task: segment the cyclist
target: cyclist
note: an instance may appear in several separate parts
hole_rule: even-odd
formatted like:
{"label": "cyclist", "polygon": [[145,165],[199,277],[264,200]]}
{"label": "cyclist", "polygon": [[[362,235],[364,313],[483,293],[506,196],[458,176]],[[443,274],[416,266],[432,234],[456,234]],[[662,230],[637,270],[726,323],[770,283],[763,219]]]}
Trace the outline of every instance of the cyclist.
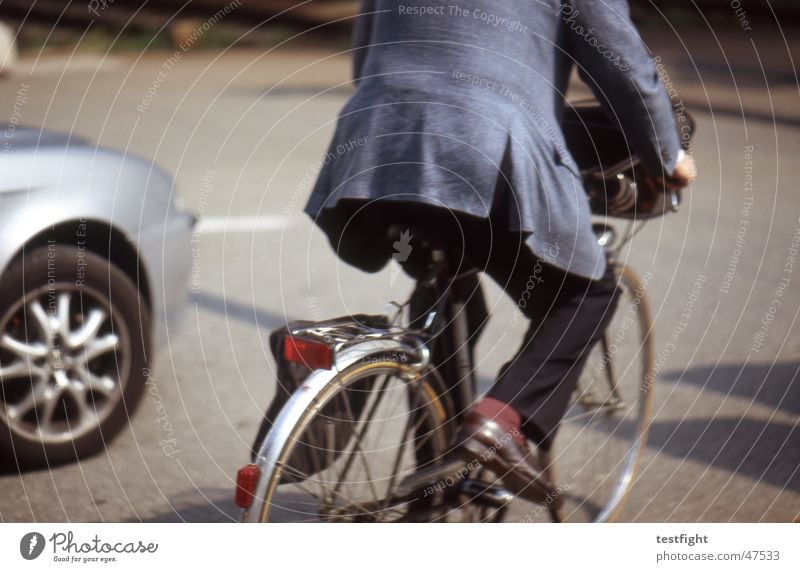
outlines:
{"label": "cyclist", "polygon": [[[566,145],[560,126],[568,81],[574,66],[610,116],[624,131],[651,178],[665,185],[686,186],[695,176],[694,160],[682,152],[670,101],[631,19],[627,0],[506,0],[463,0],[454,5],[418,1],[365,0],[357,17],[353,55],[356,91],[341,111],[334,137],[305,210],[327,235],[341,259],[373,273],[399,254],[409,272],[415,274],[414,237],[409,234],[394,250],[385,238],[387,226],[398,220],[428,232],[462,255],[461,263],[485,272],[505,290],[531,324],[517,353],[501,370],[488,394],[468,411],[457,444],[461,457],[480,460],[503,478],[509,490],[536,502],[552,491],[526,442],[549,448],[586,358],[614,311],[617,291],[615,277],[592,231],[589,208],[579,171]],[[478,283],[466,278],[456,289],[466,297],[473,344],[487,315]]]}

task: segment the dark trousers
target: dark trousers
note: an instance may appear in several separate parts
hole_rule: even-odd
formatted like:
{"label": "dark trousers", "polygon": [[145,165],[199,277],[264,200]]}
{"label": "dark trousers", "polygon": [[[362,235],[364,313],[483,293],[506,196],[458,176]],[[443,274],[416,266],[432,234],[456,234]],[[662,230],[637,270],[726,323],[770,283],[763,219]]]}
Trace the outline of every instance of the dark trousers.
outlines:
{"label": "dark trousers", "polygon": [[529,321],[521,346],[512,359],[502,367],[488,395],[510,404],[519,412],[523,420],[523,430],[527,437],[542,446],[549,448],[591,350],[600,339],[616,307],[618,292],[613,268],[609,265],[604,276],[599,280],[589,280],[568,273],[547,263],[530,252],[513,261],[503,255],[489,260],[485,270],[518,304],[518,308]]}
{"label": "dark trousers", "polygon": [[[340,252],[343,258],[354,257],[363,248],[391,248],[383,238],[389,225],[399,223],[421,228],[458,254],[457,273],[474,267],[493,279],[517,305],[508,327],[527,327],[523,342],[513,358],[502,367],[488,395],[513,406],[521,414],[525,436],[541,446],[549,448],[591,349],[600,339],[616,307],[618,292],[615,275],[610,264],[601,280],[592,280],[569,273],[548,263],[548,252],[534,254],[524,243],[525,234],[508,230],[507,222],[497,215],[484,219],[425,205],[393,202],[387,209],[384,201],[367,206],[361,205],[348,214],[348,231],[337,238],[338,249],[351,248],[356,252]],[[474,343],[488,315],[477,274],[467,274],[453,288],[465,301]],[[410,254],[403,264],[412,276],[418,277],[425,260],[415,250],[412,236]]]}

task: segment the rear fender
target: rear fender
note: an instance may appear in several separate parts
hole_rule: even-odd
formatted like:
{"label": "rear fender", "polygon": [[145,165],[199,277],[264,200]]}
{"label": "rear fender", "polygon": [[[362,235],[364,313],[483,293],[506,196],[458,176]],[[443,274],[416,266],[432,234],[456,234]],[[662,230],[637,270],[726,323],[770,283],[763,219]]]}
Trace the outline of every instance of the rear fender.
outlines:
{"label": "rear fender", "polygon": [[[329,370],[316,370],[310,374],[285,405],[259,448],[255,461],[261,472],[255,492],[255,499],[250,509],[243,511],[242,522],[258,522],[261,512],[269,481],[292,431],[308,411],[317,409],[323,405],[321,394],[342,372],[359,363],[367,363],[371,360],[378,360],[387,354],[399,354],[417,357],[420,353],[419,349],[395,339],[381,339],[366,341],[345,349],[337,354],[333,368]],[[416,360],[412,358],[408,362],[409,372],[413,374],[425,368],[428,363],[424,360]]]}

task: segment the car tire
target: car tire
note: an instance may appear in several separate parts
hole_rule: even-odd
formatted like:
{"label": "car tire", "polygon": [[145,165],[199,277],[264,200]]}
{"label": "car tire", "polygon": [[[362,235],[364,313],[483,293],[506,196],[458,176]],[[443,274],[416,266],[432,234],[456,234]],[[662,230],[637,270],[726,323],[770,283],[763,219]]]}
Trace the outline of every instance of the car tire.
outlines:
{"label": "car tire", "polygon": [[34,249],[15,260],[0,279],[0,457],[19,469],[71,462],[103,450],[127,423],[142,395],[148,370],[147,361],[150,354],[150,317],[148,308],[131,279],[116,266],[100,256],[77,247],[49,243]]}

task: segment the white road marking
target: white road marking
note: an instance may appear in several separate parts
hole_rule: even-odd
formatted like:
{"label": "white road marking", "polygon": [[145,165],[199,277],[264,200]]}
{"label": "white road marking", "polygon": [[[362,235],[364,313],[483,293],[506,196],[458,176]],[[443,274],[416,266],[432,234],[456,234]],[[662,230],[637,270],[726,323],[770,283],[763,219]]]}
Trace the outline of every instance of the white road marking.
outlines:
{"label": "white road marking", "polygon": [[263,216],[209,216],[201,217],[197,224],[196,232],[200,234],[217,234],[240,233],[270,232],[282,230],[290,224],[290,220],[287,216],[271,215]]}
{"label": "white road marking", "polygon": [[14,65],[13,70],[17,74],[38,75],[47,75],[67,73],[79,73],[112,72],[123,68],[120,59],[115,57],[104,57],[87,54],[78,54],[69,56],[44,56],[37,59],[31,58],[24,58]]}

